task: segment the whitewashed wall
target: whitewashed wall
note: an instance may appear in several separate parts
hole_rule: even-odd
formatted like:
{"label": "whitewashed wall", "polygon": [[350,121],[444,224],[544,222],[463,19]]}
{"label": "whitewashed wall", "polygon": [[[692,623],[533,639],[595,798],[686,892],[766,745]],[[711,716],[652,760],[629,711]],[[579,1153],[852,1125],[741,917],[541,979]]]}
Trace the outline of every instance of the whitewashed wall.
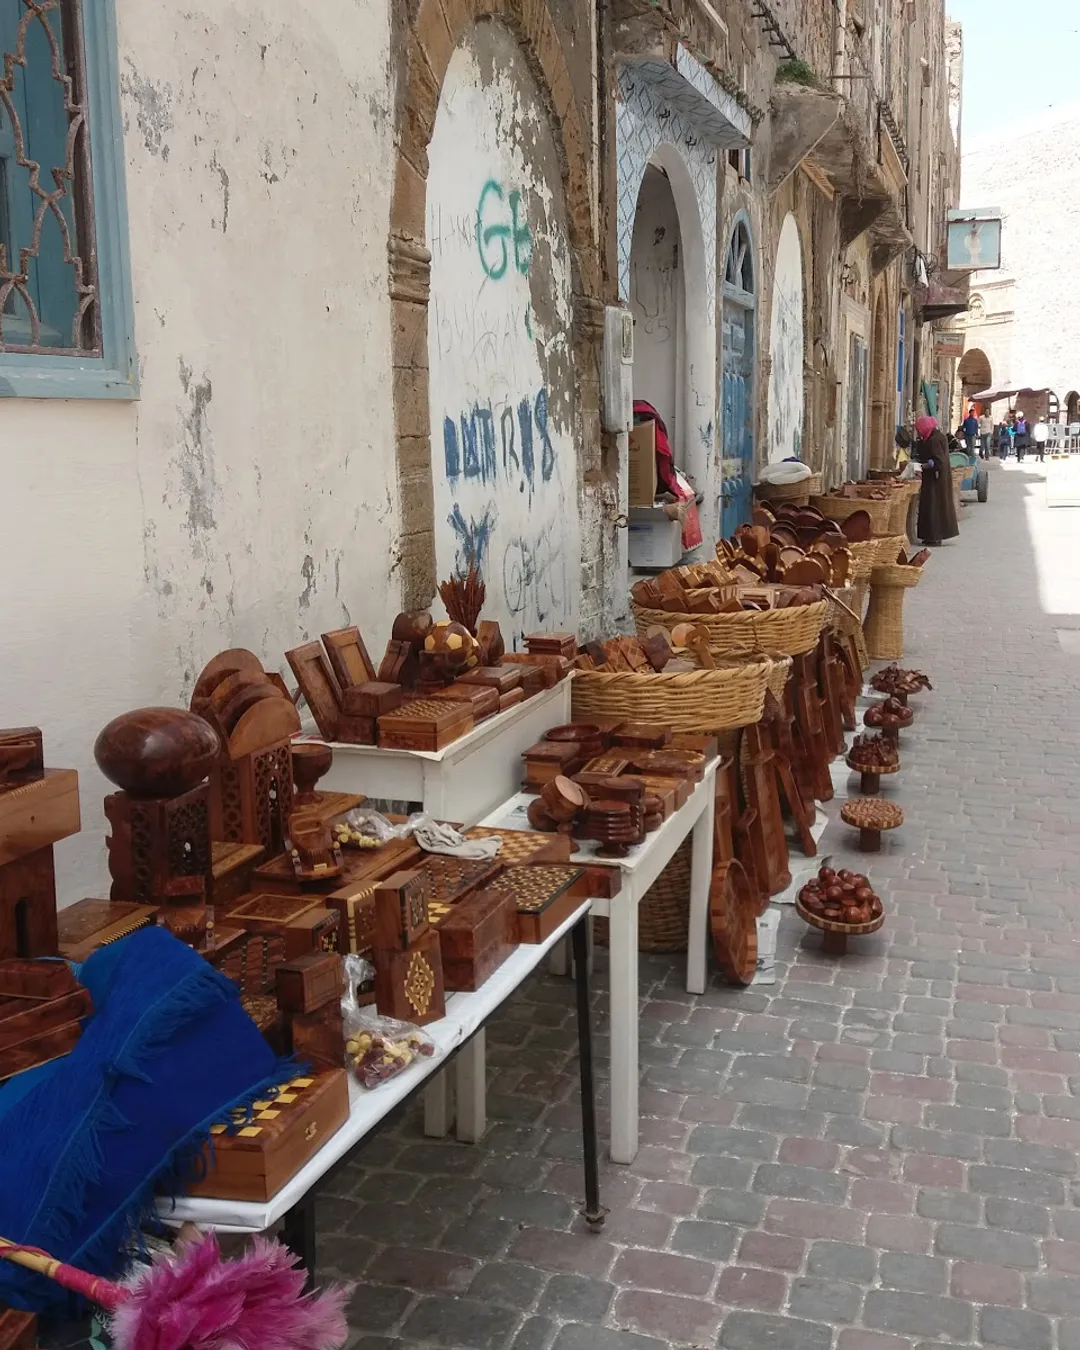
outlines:
{"label": "whitewashed wall", "polygon": [[77,766],[81,774],[83,834],[58,848],[58,883],[63,901],[105,892],[103,780],[92,765],[93,739],[110,717],[138,705],[182,703],[202,663],[222,647],[245,644],[275,666],[288,646],[352,619],[380,649],[398,606],[392,559],[396,518],[386,254],[392,160],[387,91],[388,19],[385,0],[296,0],[285,7],[125,0],[117,5],[141,401],[135,404],[5,401],[0,409],[3,658],[1,723],[41,725],[50,764]]}
{"label": "whitewashed wall", "polygon": [[804,291],[802,249],[798,226],[793,214],[787,214],[778,242],[774,273],[770,335],[770,372],[768,398],[768,463],[778,462],[801,453],[804,411]]}
{"label": "whitewashed wall", "polygon": [[670,186],[661,171],[650,166],[645,172],[636,215],[630,264],[630,307],[634,316],[633,398],[647,400],[657,409],[667,428],[678,463],[686,457],[683,439],[681,350],[684,345],[684,274],[678,214]]}
{"label": "whitewashed wall", "polygon": [[513,35],[498,23],[477,24],[452,58],[444,80],[429,156],[427,236],[432,258],[429,333],[430,393],[437,566],[441,579],[477,558],[488,590],[484,616],[499,620],[509,647],[533,630],[576,627],[580,593],[581,544],[575,435],[576,408],[571,345],[572,300],[571,267],[560,171],[554,138],[539,88]]}

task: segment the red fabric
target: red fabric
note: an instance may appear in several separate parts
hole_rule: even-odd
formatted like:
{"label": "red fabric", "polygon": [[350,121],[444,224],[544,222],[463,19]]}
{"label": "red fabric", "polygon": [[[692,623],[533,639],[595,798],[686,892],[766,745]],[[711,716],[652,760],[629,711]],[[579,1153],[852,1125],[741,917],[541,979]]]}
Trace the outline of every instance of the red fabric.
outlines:
{"label": "red fabric", "polygon": [[635,400],[632,406],[636,424],[643,420],[651,420],[655,423],[656,461],[658,490],[669,493],[678,500],[688,503],[683,522],[682,542],[684,551],[689,551],[702,543],[703,537],[693,489],[680,478],[675,468],[670,442],[666,427],[653,405],[643,400]]}

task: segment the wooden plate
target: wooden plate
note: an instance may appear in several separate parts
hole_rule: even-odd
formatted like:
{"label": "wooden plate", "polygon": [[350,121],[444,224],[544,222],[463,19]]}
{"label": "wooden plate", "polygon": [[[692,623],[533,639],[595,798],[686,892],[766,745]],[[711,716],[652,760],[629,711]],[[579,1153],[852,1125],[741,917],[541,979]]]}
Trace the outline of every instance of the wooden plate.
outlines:
{"label": "wooden plate", "polygon": [[745,870],[738,861],[732,860],[714,865],[711,882],[709,903],[711,936],[716,963],[727,980],[744,986],[752,983],[757,967],[758,946],[756,916],[759,907]]}
{"label": "wooden plate", "polygon": [[854,772],[860,774],[874,774],[878,776],[885,776],[894,774],[900,771],[901,765],[897,764],[892,766],[874,768],[862,766],[852,760],[851,756],[846,756],[846,762],[849,768]]}

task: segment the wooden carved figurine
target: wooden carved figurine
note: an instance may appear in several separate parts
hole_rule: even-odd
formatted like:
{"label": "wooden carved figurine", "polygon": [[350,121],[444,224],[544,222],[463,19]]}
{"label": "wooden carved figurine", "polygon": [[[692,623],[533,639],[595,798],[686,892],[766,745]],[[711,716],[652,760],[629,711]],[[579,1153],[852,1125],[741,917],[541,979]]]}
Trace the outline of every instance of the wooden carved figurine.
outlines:
{"label": "wooden carved figurine", "polygon": [[54,956],[57,950],[57,924],[53,843],[80,831],[80,818],[77,773],[73,770],[44,769],[41,732],[36,728],[0,730],[0,959]]}

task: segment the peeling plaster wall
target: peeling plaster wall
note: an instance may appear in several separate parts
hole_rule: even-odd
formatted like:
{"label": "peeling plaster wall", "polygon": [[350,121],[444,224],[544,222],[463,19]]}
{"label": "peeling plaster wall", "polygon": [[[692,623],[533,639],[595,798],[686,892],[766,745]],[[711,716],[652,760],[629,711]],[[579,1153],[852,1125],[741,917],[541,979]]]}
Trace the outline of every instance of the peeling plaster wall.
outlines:
{"label": "peeling plaster wall", "polygon": [[804,291],[802,248],[798,226],[794,216],[789,214],[783,224],[777,248],[773,282],[770,333],[770,374],[768,396],[768,443],[767,462],[774,463],[800,454],[802,449],[804,404]]}
{"label": "peeling plaster wall", "polygon": [[572,304],[571,264],[559,161],[549,116],[517,40],[498,22],[478,23],[450,59],[429,150],[427,237],[432,256],[429,334],[430,394],[437,568],[440,579],[477,559],[487,587],[486,616],[500,621],[508,646],[520,647],[522,635],[541,629],[577,628],[581,573],[575,380],[571,344]]}
{"label": "peeling plaster wall", "polygon": [[299,640],[353,620],[378,650],[397,606],[393,567],[396,515],[385,243],[392,159],[388,118],[388,19],[385,3],[303,0],[277,7],[123,0],[118,19],[136,329],[142,384],[140,403],[5,400],[0,430],[4,469],[4,725],[40,724],[51,764],[76,766],[80,772],[84,832],[58,847],[58,889],[64,902],[105,891],[103,796],[107,786],[92,764],[93,739],[109,718],[137,705],[183,703],[202,664],[224,646],[248,645],[275,667]]}

